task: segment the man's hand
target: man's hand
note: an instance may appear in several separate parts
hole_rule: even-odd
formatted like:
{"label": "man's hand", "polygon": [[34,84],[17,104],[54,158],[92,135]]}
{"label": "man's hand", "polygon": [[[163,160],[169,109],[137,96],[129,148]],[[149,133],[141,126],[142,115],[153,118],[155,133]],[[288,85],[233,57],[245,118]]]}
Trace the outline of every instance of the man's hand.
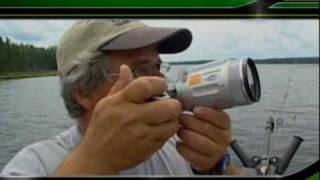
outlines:
{"label": "man's hand", "polygon": [[177,149],[180,154],[190,163],[193,168],[199,171],[206,171],[214,168],[224,153],[231,142],[230,118],[225,112],[218,110],[211,109],[206,107],[201,107],[199,106],[194,109],[193,115],[186,114],[182,114],[179,119],[180,123],[182,127],[179,129],[178,134],[182,141],[177,143]]}
{"label": "man's hand", "polygon": [[120,171],[134,166],[146,160],[164,144],[178,129],[178,120],[181,110],[181,105],[177,100],[170,99],[147,102],[146,101],[153,97],[163,93],[167,87],[163,78],[155,77],[143,77],[133,80],[128,83],[122,83],[128,81],[120,78],[132,78],[132,74],[126,74],[131,72],[127,66],[122,66],[120,72],[120,77],[118,81],[110,91],[108,95],[100,100],[96,105],[87,129],[82,141],[76,149],[66,159],[56,172],[55,175],[65,175],[76,174],[80,175],[107,174],[116,174]]}

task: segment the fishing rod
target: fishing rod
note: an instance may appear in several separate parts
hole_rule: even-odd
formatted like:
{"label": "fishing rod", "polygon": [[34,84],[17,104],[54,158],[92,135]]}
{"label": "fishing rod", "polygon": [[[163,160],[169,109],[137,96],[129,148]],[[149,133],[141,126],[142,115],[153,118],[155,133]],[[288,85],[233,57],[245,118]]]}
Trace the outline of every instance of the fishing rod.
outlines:
{"label": "fishing rod", "polygon": [[[288,81],[284,95],[282,105],[280,109],[279,117],[275,120],[271,115],[266,123],[265,130],[265,141],[264,156],[258,156],[256,155],[250,158],[245,154],[243,150],[237,142],[236,140],[232,141],[231,146],[233,150],[237,155],[245,167],[252,168],[257,168],[257,174],[262,175],[267,175],[271,173],[271,166],[275,166],[275,174],[281,175],[285,172],[297,150],[301,144],[304,139],[298,136],[293,136],[293,139],[287,149],[283,156],[280,158],[276,156],[270,157],[271,145],[271,137],[273,132],[275,128],[279,128],[283,126],[283,120],[282,116],[284,109],[289,93],[289,89],[291,84],[292,78],[293,68],[289,77]],[[297,117],[294,115],[293,120]]]}

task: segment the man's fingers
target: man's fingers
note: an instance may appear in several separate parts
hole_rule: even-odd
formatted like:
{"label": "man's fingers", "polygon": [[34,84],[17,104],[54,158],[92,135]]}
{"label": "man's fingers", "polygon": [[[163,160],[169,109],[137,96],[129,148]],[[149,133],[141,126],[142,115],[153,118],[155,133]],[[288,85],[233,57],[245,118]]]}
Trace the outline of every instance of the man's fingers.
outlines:
{"label": "man's fingers", "polygon": [[[182,114],[179,118],[180,123],[184,128],[189,129],[200,134],[209,138],[218,144],[223,145],[230,141],[230,140],[226,138],[231,137],[228,135],[229,131],[228,130],[220,129],[219,127],[212,125],[212,124],[205,121],[200,120],[191,115],[186,114]],[[228,143],[227,146],[229,145]]]}
{"label": "man's fingers", "polygon": [[171,119],[165,123],[155,126],[149,126],[150,132],[150,134],[153,134],[153,140],[165,143],[167,139],[168,139],[176,133],[178,129],[178,126],[179,124],[177,119]]}
{"label": "man's fingers", "polygon": [[141,77],[132,81],[128,86],[127,85],[122,93],[122,94],[125,99],[131,102],[140,103],[142,103],[151,98],[158,95],[162,94],[163,92],[167,90],[167,85],[164,79],[163,78],[152,76],[154,77],[150,77],[144,76],[146,77]]}
{"label": "man's fingers", "polygon": [[207,157],[197,152],[190,148],[185,144],[180,142],[179,141],[176,145],[177,150],[181,156],[185,158],[192,166],[194,168],[197,170],[202,171],[210,169],[216,164],[216,161],[214,161]]}
{"label": "man's fingers", "polygon": [[108,95],[111,95],[116,93],[122,89],[127,85],[134,79],[130,67],[124,64],[123,63],[120,67],[119,76],[118,80],[116,82],[112,87],[109,92]]}
{"label": "man's fingers", "polygon": [[223,154],[224,151],[225,150],[220,147],[214,142],[210,140],[210,139],[195,132],[185,129],[181,128],[183,129],[179,129],[178,134],[179,137],[181,138],[182,142],[191,148],[195,151],[208,157],[212,157],[214,152],[211,151],[214,149],[217,151],[215,152],[220,151],[219,153]]}
{"label": "man's fingers", "polygon": [[161,100],[158,100],[143,104],[141,107],[141,109],[140,113],[143,113],[146,124],[151,125],[159,125],[167,122],[173,119],[177,119],[179,116],[181,112],[181,106],[180,102],[174,99],[165,99]]}
{"label": "man's fingers", "polygon": [[227,113],[223,112],[224,111],[216,110],[211,108],[199,106],[198,106],[194,108],[193,112],[195,117],[205,121],[219,127],[219,128],[226,129],[230,129],[230,119]]}

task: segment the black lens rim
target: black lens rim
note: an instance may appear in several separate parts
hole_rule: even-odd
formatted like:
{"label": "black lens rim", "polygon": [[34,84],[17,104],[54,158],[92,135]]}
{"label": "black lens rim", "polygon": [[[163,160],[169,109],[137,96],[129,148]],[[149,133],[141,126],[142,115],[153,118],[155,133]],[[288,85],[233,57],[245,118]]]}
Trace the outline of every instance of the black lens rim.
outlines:
{"label": "black lens rim", "polygon": [[[242,66],[244,81],[244,85],[250,100],[253,102],[256,102],[260,100],[261,94],[261,89],[259,75],[256,66],[254,62],[251,58],[247,58],[244,62]],[[252,75],[254,87],[254,92],[252,92],[249,84],[247,68],[246,67],[248,66],[250,68]]]}

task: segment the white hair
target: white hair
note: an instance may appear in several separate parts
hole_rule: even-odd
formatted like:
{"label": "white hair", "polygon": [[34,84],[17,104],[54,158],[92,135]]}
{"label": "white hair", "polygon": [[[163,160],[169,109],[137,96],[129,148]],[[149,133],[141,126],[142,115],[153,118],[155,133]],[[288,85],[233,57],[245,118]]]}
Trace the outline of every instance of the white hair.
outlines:
{"label": "white hair", "polygon": [[74,98],[73,92],[74,93],[76,89],[81,89],[85,96],[87,96],[95,92],[99,87],[103,86],[108,78],[109,80],[108,72],[110,68],[111,62],[109,61],[105,52],[90,53],[84,52],[86,53],[79,54],[78,58],[74,62],[76,63],[66,76],[59,76],[60,78],[61,95],[69,115],[73,118],[79,118],[84,111],[83,107],[79,104],[77,102]]}

